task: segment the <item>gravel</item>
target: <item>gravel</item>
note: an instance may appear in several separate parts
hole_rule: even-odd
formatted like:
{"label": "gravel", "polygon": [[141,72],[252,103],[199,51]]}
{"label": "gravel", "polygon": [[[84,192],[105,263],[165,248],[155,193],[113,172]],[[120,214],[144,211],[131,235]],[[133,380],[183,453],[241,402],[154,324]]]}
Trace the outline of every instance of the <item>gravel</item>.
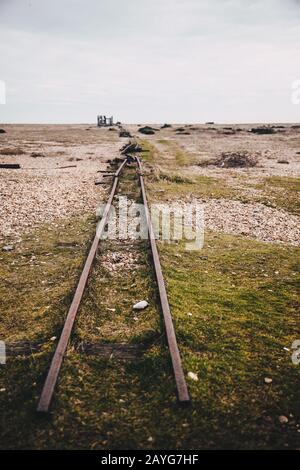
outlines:
{"label": "gravel", "polygon": [[[8,163],[21,163],[22,170],[0,170],[0,240],[17,239],[23,234],[39,224],[88,212],[95,213],[98,203],[106,199],[104,186],[94,186],[97,170],[106,168],[106,161],[119,155],[120,141],[117,135],[104,129],[91,128],[89,133],[85,133],[86,126],[27,126],[7,125],[8,134],[1,134],[0,148],[15,147],[23,149],[25,153],[21,155],[0,156],[2,161]],[[213,199],[206,201],[197,201],[203,203],[205,212],[205,228],[244,236],[267,242],[275,242],[299,245],[300,233],[299,216],[289,214],[283,210],[268,207],[258,203],[243,203],[239,201],[224,199]],[[240,147],[242,141],[247,148],[264,152],[263,167],[235,171],[253,178],[275,174],[290,176],[299,176],[299,157],[295,157],[297,149],[292,145],[295,135],[288,133],[283,142],[282,136],[253,136],[245,138],[245,132],[235,138],[220,136],[213,140],[209,135],[202,132],[185,141],[186,149],[194,152],[200,141],[207,146],[206,155],[215,156],[224,148],[231,151]],[[230,182],[234,180],[232,170],[210,169],[197,167],[197,171],[212,176],[222,176]],[[290,165],[277,164],[278,157],[285,157],[290,161]],[[67,166],[71,159],[77,164],[74,168],[59,169],[59,167]],[[32,158],[32,153],[42,154],[44,158]],[[249,191],[258,191],[249,187]]]}
{"label": "gravel", "polygon": [[293,245],[300,245],[300,217],[278,209],[268,207],[262,204],[257,203],[245,204],[238,201],[219,199],[209,201],[204,203],[205,221],[205,228],[224,232],[232,234],[242,235],[262,241],[267,242],[272,242],[285,243]]}
{"label": "gravel", "polygon": [[[12,240],[16,239],[41,223],[50,223],[61,218],[66,218],[83,213],[96,213],[97,205],[106,197],[104,186],[95,186],[94,182],[99,176],[98,170],[106,168],[108,159],[117,157],[120,144],[118,137],[111,137],[111,133],[94,128],[89,134],[89,139],[84,142],[83,138],[87,139],[84,126],[15,126],[11,125],[8,139],[7,134],[0,140],[0,149],[10,146],[19,147],[24,150],[24,154],[15,156],[11,155],[2,155],[0,160],[6,163],[21,163],[22,170],[0,170],[0,240],[4,241],[7,237]],[[61,167],[68,166],[70,161],[74,161],[74,167],[61,169]],[[43,158],[32,158],[32,154],[37,155],[43,154]]]}
{"label": "gravel", "polygon": [[[181,200],[172,201],[172,209],[181,207],[183,214],[187,212],[189,204],[203,208],[204,218],[204,234],[207,229],[237,235],[241,235],[258,241],[283,243],[296,246],[300,245],[300,217],[278,209],[268,207],[259,203],[243,203],[239,201],[224,199],[214,199],[206,200],[194,199],[188,202]],[[201,219],[199,222],[199,229],[201,229]]]}

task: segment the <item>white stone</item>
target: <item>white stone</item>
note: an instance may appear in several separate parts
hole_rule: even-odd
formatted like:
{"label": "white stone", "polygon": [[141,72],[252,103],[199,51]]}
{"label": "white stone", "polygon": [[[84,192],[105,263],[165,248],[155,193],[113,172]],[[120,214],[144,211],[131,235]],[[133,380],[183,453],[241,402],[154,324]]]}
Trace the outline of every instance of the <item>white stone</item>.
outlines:
{"label": "white stone", "polygon": [[188,372],[188,374],[187,374],[189,378],[195,381],[196,381],[200,380],[198,379],[198,375],[197,374],[192,372]]}
{"label": "white stone", "polygon": [[7,245],[3,247],[2,250],[5,251],[11,251],[15,248],[14,247],[13,245]]}
{"label": "white stone", "polygon": [[289,420],[288,419],[286,416],[282,415],[280,416],[279,417],[279,422],[282,424],[287,424]]}
{"label": "white stone", "polygon": [[144,301],[141,301],[135,304],[133,307],[134,310],[142,310],[146,308],[149,304],[147,301],[143,300]]}

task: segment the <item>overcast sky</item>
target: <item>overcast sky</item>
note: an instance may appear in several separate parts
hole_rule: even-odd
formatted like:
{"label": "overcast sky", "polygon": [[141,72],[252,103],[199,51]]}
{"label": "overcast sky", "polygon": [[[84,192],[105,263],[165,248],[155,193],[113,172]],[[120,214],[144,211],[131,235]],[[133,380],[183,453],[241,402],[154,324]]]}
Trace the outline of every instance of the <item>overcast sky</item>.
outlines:
{"label": "overcast sky", "polygon": [[6,84],[6,104],[0,104],[0,122],[94,122],[98,113],[112,115],[123,122],[203,122],[212,120],[218,122],[300,122],[300,106],[291,103],[292,83],[300,78],[300,0],[50,0],[0,0],[0,79]]}

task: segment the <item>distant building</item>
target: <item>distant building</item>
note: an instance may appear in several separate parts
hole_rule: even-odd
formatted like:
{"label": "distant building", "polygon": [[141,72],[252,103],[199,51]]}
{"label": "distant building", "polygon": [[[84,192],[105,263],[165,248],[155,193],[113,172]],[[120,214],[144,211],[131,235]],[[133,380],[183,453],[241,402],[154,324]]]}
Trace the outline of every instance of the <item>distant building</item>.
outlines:
{"label": "distant building", "polygon": [[97,126],[99,127],[112,126],[113,124],[113,116],[109,117],[107,117],[104,115],[98,115],[97,118]]}

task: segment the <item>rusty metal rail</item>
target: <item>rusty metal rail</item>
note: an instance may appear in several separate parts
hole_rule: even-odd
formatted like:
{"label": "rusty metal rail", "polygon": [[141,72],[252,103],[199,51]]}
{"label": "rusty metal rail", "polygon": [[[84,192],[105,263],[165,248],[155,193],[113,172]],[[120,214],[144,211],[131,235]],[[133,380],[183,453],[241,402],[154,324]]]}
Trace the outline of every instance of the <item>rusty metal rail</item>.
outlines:
{"label": "rusty metal rail", "polygon": [[165,284],[160,261],[150,214],[142,172],[142,167],[140,159],[136,157],[137,162],[139,169],[139,176],[145,213],[148,229],[149,238],[153,260],[162,311],[164,320],[165,328],[170,354],[177,388],[178,401],[182,403],[189,403],[190,399],[186,382],[183,370],[173,322],[172,318]]}
{"label": "rusty metal rail", "polygon": [[[42,391],[36,411],[44,413],[48,412],[64,357],[77,314],[87,282],[103,231],[107,222],[109,213],[117,188],[120,174],[126,163],[130,157],[127,158],[122,163],[116,172],[112,175],[114,178],[110,194],[101,220],[97,227],[97,231],[87,258],[81,275],[70,307],[65,322],[58,344],[52,359],[51,363]],[[161,266],[148,204],[142,171],[142,167],[140,159],[136,157],[139,177],[147,224],[150,244],[153,260],[160,300],[161,308],[163,315],[166,334],[175,378],[178,400],[181,403],[189,403],[190,399],[186,382],[183,370],[174,327]]]}
{"label": "rusty metal rail", "polygon": [[96,233],[81,275],[70,307],[66,319],[61,335],[46,378],[40,398],[37,409],[38,412],[48,412],[61,367],[63,359],[69,340],[76,317],[84,291],[93,262],[96,254],[100,239],[106,224],[109,212],[118,184],[119,175],[128,160],[126,158],[119,167],[115,174],[113,183],[109,198],[105,207],[103,215],[101,220],[97,227]]}

